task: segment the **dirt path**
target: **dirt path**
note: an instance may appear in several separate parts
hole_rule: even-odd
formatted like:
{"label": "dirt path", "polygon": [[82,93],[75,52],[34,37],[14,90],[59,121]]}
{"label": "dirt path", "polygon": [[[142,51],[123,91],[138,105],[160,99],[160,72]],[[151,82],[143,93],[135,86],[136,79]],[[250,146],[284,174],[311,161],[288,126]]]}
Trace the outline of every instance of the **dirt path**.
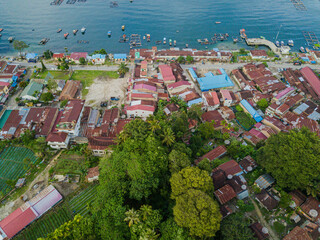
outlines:
{"label": "dirt path", "polygon": [[[36,195],[37,193],[43,189],[48,186],[49,175],[49,171],[61,154],[61,150],[50,162],[42,172],[38,174],[38,176],[30,183],[28,188],[23,195],[25,195],[30,199]],[[24,203],[20,198],[20,195],[18,198],[9,202],[4,206],[0,208],[0,220],[4,218]],[[35,189],[31,188],[37,183],[38,183],[38,185],[37,189]]]}
{"label": "dirt path", "polygon": [[263,226],[267,228],[270,236],[270,239],[276,240],[280,240],[276,234],[275,234],[273,230],[264,218],[257,204],[252,197],[249,197],[255,208],[255,212],[256,212],[259,219]]}

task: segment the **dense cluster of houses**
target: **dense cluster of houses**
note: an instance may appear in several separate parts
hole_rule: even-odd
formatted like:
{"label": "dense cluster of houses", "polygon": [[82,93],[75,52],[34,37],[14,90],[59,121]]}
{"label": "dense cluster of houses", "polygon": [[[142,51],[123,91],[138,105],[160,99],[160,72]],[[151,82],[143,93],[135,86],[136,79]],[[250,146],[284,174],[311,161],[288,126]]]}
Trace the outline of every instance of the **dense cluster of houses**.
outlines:
{"label": "dense cluster of houses", "polygon": [[74,63],[79,64],[80,62],[80,58],[83,58],[84,60],[93,64],[104,64],[108,58],[109,59],[113,60],[116,62],[123,62],[127,61],[127,54],[108,54],[110,55],[104,54],[96,53],[89,55],[88,52],[73,52],[69,54],[59,53],[54,53],[51,57],[55,60],[57,60],[65,58],[67,60],[73,61]]}

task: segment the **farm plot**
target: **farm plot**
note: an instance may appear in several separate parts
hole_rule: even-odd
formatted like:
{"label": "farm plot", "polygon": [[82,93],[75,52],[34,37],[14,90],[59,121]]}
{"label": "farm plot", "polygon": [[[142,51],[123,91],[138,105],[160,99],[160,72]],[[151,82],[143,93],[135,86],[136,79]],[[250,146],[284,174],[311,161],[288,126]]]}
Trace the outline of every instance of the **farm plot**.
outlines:
{"label": "farm plot", "polygon": [[10,191],[12,187],[6,184],[6,181],[11,180],[16,180],[21,177],[26,173],[30,166],[24,163],[24,159],[28,159],[29,164],[35,164],[37,159],[33,152],[30,149],[22,147],[15,147],[9,146],[11,147],[6,148],[1,152],[0,157],[0,190],[4,193]]}
{"label": "farm plot", "polygon": [[88,205],[89,204],[94,201],[96,194],[96,189],[98,185],[94,185],[91,187],[89,187],[85,190],[81,192],[70,201],[69,204],[70,208],[74,215],[79,214],[83,216],[85,216],[89,211],[87,207]]}
{"label": "farm plot", "polygon": [[31,240],[35,240],[41,237],[46,237],[48,233],[52,232],[57,228],[67,221],[71,220],[73,217],[71,213],[67,209],[63,208],[58,208],[58,209],[50,211],[50,212],[35,222],[30,225],[27,229],[22,232],[16,237],[13,239],[18,240],[24,240],[26,239]]}

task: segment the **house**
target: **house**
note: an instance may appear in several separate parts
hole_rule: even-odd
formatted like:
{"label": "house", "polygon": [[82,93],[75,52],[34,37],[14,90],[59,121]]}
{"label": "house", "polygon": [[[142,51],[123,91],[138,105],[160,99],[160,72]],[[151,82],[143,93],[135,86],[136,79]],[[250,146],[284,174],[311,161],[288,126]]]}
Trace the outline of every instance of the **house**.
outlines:
{"label": "house", "polygon": [[82,115],[84,107],[84,100],[80,100],[72,99],[73,100],[69,100],[63,111],[59,113],[57,119],[57,123],[55,127],[55,131],[68,133],[72,136],[69,137],[73,137],[78,136],[80,127],[80,122]]}
{"label": "house", "polygon": [[210,92],[203,92],[202,94],[203,102],[206,107],[208,111],[212,111],[216,109],[220,106],[220,103],[217,92],[213,91],[208,91]]}
{"label": "house", "polygon": [[224,171],[227,177],[228,178],[232,178],[232,176],[238,176],[242,174],[243,174],[243,170],[240,167],[238,163],[234,160],[231,160],[218,166],[218,168]]}
{"label": "house", "polygon": [[43,88],[43,84],[42,83],[34,82],[36,81],[31,81],[25,88],[20,95],[21,99],[24,100],[37,100],[39,98],[39,94],[41,93]]}
{"label": "house", "polygon": [[217,199],[221,205],[222,205],[228,202],[237,196],[233,188],[228,184],[227,184],[215,191],[214,190],[214,194]]}
{"label": "house", "polygon": [[226,183],[227,178],[223,170],[222,170],[218,168],[214,168],[212,171],[212,173],[210,175],[213,181],[214,187],[214,189],[218,189],[224,186]]}
{"label": "house", "polygon": [[64,80],[58,80],[57,85],[58,85],[56,90],[58,91],[62,91],[64,88],[66,84],[66,81]]}
{"label": "house", "polygon": [[104,64],[106,59],[106,55],[104,54],[94,54],[89,58],[93,64]]}
{"label": "house", "polygon": [[187,81],[177,81],[179,82],[175,82],[167,85],[167,88],[171,96],[172,96],[177,93],[183,91],[191,86],[191,84]]}
{"label": "house", "polygon": [[262,240],[268,239],[269,237],[268,230],[267,228],[262,226],[259,222],[256,222],[249,226],[249,227],[254,233],[254,235],[257,239]]}
{"label": "house", "polygon": [[317,95],[319,99],[320,97],[320,80],[317,76],[312,70],[310,67],[305,67],[300,70],[300,71],[304,78],[310,85],[311,87]]}
{"label": "house", "polygon": [[128,119],[129,118],[132,117],[138,117],[145,118],[153,114],[155,110],[155,107],[153,106],[139,105],[135,105],[133,106],[127,106],[126,110]]}
{"label": "house", "polygon": [[127,58],[127,54],[114,54],[113,57],[114,61],[119,62],[126,62]]}
{"label": "house", "polygon": [[266,51],[264,50],[250,50],[250,51],[249,55],[253,58],[251,59],[258,59],[260,60],[267,59],[269,58]]}
{"label": "house", "polygon": [[312,197],[308,197],[307,199],[300,207],[302,211],[304,216],[308,218],[310,220],[314,222],[319,222],[320,218],[320,203],[316,198]]}
{"label": "house", "polygon": [[267,189],[272,186],[272,185],[275,181],[273,177],[270,177],[272,176],[268,174],[264,174],[262,175],[258,178],[256,179],[255,184],[261,189]]}
{"label": "house", "polygon": [[54,53],[52,57],[55,61],[56,60],[64,58],[64,53]]}
{"label": "house", "polygon": [[250,155],[248,155],[239,162],[239,166],[240,166],[242,170],[243,168],[244,173],[248,173],[255,169],[258,165],[257,164],[254,160]]}
{"label": "house", "polygon": [[211,72],[209,72],[205,74],[205,77],[200,78],[196,78],[197,81],[199,85],[201,91],[208,91],[214,89],[218,89],[223,88],[232,87],[235,85],[227,74],[224,69],[220,68],[218,71],[219,75],[215,75]]}
{"label": "house", "polygon": [[222,97],[221,101],[222,101],[224,106],[230,107],[232,104],[233,100],[229,91],[225,89],[224,89],[220,90],[220,92]]}
{"label": "house", "polygon": [[87,182],[91,182],[95,181],[99,179],[99,166],[95,166],[97,167],[89,168],[88,171],[86,178]]}
{"label": "house", "polygon": [[76,63],[79,64],[80,62],[79,63],[80,58],[84,58],[86,61],[88,58],[88,53],[86,52],[73,52],[67,57]]}
{"label": "house", "polygon": [[68,80],[65,85],[59,97],[59,99],[60,101],[74,99],[79,91],[80,90],[81,82],[79,81],[72,80]]}
{"label": "house", "polygon": [[244,99],[240,101],[240,105],[244,110],[246,112],[250,114],[256,122],[261,122],[263,119],[259,114],[251,105],[247,100]]}
{"label": "house", "polygon": [[289,87],[279,92],[272,100],[272,102],[281,101],[288,97],[291,94],[295,91],[295,88],[293,87]]}
{"label": "house", "polygon": [[0,82],[0,94],[9,94],[9,88],[11,84],[7,82]]}
{"label": "house", "polygon": [[223,128],[222,121],[224,121],[224,119],[222,115],[218,110],[213,110],[215,111],[209,111],[202,114],[201,118],[203,122],[210,122],[214,121],[214,125],[215,129],[221,129]]}
{"label": "house", "polygon": [[255,200],[256,199],[259,203],[260,205],[270,211],[274,209],[278,206],[278,201],[269,193],[264,189],[261,192],[261,193],[256,194]]}
{"label": "house", "polygon": [[168,116],[172,114],[173,112],[177,112],[179,110],[179,106],[174,103],[170,103],[172,104],[167,105],[164,110],[165,114]]}
{"label": "house", "polygon": [[227,184],[229,184],[234,190],[236,194],[238,199],[242,200],[248,197],[249,195],[249,193],[246,180],[245,179],[242,175],[238,176],[234,176],[230,179],[227,180]]}
{"label": "house", "polygon": [[55,133],[51,133],[47,136],[46,141],[49,146],[54,149],[65,149],[67,148],[69,144],[70,138],[66,132],[57,132]]}
{"label": "house", "polygon": [[147,61],[142,61],[140,65],[140,77],[147,77],[148,69],[148,65]]}
{"label": "house", "polygon": [[32,62],[36,63],[38,59],[38,54],[36,53],[27,53],[26,55],[26,59],[28,62]]}
{"label": "house", "polygon": [[221,145],[220,145],[204,155],[196,161],[196,164],[200,164],[198,163],[202,161],[202,160],[206,158],[207,159],[210,161],[212,161],[220,157],[221,157],[227,153],[227,150],[225,146]]}
{"label": "house", "polygon": [[0,222],[0,239],[11,239],[22,230],[34,221],[39,218],[45,213],[62,200],[62,195],[50,184],[48,187],[43,190],[33,198],[28,201],[5,218]]}
{"label": "house", "polygon": [[220,107],[219,111],[220,111],[224,119],[225,118],[227,120],[232,120],[236,118],[235,115],[235,114],[232,110],[231,108],[224,106],[222,107]]}
{"label": "house", "polygon": [[227,204],[225,205],[220,206],[220,212],[222,216],[223,219],[233,213],[233,211]]}
{"label": "house", "polygon": [[312,238],[308,235],[307,231],[300,227],[301,226],[297,226],[292,230],[291,230],[289,234],[288,234],[282,239],[285,240],[312,240]]}
{"label": "house", "polygon": [[173,74],[171,67],[167,65],[159,65],[159,68],[158,66],[162,79],[163,79],[165,84],[170,84],[175,82],[176,80],[175,76]]}
{"label": "house", "polygon": [[289,193],[289,194],[291,197],[292,202],[290,203],[290,207],[292,208],[296,208],[299,207],[305,202],[307,198],[303,193],[298,190],[295,190]]}

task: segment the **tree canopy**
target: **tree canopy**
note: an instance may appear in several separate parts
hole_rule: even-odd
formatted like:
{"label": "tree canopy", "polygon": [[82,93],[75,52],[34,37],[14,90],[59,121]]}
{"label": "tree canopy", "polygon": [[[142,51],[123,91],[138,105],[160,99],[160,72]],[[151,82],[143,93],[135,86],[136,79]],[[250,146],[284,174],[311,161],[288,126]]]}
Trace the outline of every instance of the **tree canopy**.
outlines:
{"label": "tree canopy", "polygon": [[287,133],[282,132],[276,135],[271,136],[266,142],[265,145],[258,150],[257,157],[258,163],[262,165],[267,171],[271,173],[273,177],[277,180],[277,184],[282,188],[291,190],[296,189],[306,190],[312,193],[320,190],[320,177],[319,173],[320,169],[320,144],[319,137],[306,128],[302,128],[301,130],[294,129]]}
{"label": "tree canopy", "polygon": [[20,56],[21,56],[21,52],[25,49],[29,47],[29,45],[27,45],[24,41],[14,40],[13,45],[13,46],[15,50],[19,51]]}
{"label": "tree canopy", "polygon": [[249,228],[249,223],[248,218],[246,218],[243,214],[239,213],[236,213],[229,216],[224,220],[221,223],[221,235],[222,233],[223,240],[235,240],[233,239],[242,240],[250,240],[254,239],[254,235],[252,231]]}

